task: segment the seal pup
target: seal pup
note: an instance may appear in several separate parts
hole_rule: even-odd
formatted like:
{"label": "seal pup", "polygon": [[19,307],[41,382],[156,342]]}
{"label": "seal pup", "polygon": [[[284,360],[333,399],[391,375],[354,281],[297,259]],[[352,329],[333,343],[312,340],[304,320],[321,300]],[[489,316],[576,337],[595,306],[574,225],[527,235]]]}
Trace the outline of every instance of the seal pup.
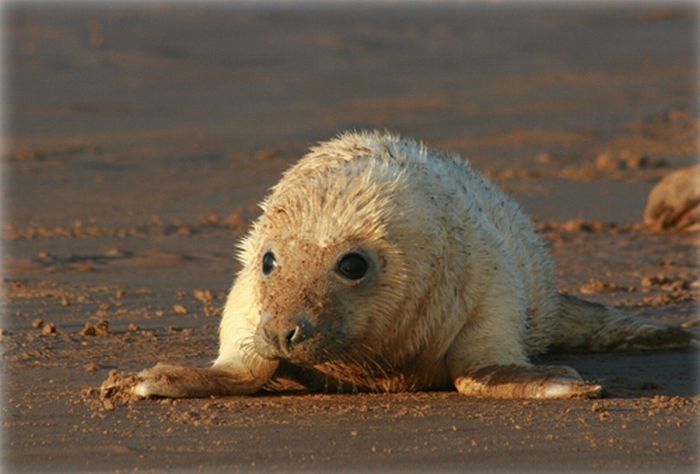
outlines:
{"label": "seal pup", "polygon": [[562,398],[602,396],[602,385],[586,381],[570,366],[533,366],[529,357],[549,351],[592,351],[687,348],[693,336],[682,329],[625,316],[611,308],[558,293],[555,283],[555,267],[545,245],[517,204],[457,155],[434,151],[417,142],[386,133],[347,133],[317,146],[286,172],[261,205],[263,212],[239,246],[242,267],[227,298],[221,322],[219,356],[209,369],[159,364],[137,374],[136,396],[191,397],[255,393],[278,377],[292,378],[310,387],[332,390],[397,391],[452,387],[469,396],[508,398]]}

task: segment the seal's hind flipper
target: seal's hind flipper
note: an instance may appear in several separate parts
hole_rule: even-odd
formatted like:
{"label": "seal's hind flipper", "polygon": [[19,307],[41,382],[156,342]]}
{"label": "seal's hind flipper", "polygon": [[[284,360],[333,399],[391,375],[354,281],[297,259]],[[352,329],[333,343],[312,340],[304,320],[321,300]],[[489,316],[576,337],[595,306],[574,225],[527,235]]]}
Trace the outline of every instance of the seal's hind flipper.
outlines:
{"label": "seal's hind flipper", "polygon": [[570,295],[560,295],[561,308],[558,322],[553,329],[554,333],[549,352],[562,352],[581,351],[588,352],[680,349],[690,347],[695,339],[693,334],[683,329],[644,319],[626,316],[614,309],[604,305],[587,301]]}

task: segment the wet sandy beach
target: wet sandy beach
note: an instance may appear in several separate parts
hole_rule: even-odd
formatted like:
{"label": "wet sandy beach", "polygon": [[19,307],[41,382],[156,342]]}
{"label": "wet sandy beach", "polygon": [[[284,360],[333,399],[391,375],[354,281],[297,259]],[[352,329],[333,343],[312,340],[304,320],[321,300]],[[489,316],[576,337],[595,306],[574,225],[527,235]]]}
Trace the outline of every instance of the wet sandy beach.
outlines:
{"label": "wet sandy beach", "polygon": [[631,314],[698,330],[698,234],[652,232],[640,225],[648,191],[668,172],[697,162],[698,118],[695,69],[697,13],[688,8],[644,7],[563,8],[503,5],[462,7],[256,7],[190,6],[34,7],[13,5],[5,8],[6,72],[3,257],[3,458],[7,472],[88,471],[374,470],[389,471],[540,470],[694,472],[698,466],[697,421],[700,408],[696,352],[552,355],[546,360],[572,365],[588,378],[602,381],[610,391],[607,399],[547,402],[474,400],[449,392],[361,395],[289,393],[193,400],[150,400],[124,405],[100,399],[97,388],[112,370],[136,371],[160,361],[204,365],[216,357],[220,306],[238,268],[233,258],[234,243],[258,212],[256,204],[307,147],[347,129],[386,128],[462,154],[523,204],[554,251],[562,291],[617,306]]}

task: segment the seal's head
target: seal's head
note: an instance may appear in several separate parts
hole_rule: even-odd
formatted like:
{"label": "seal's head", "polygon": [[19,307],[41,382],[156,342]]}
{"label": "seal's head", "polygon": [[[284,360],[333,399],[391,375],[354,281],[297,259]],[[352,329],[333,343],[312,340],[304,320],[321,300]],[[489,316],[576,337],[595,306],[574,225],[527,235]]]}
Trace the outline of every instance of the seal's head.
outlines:
{"label": "seal's head", "polygon": [[[430,197],[415,191],[415,179],[406,179],[405,164],[391,156],[391,150],[379,150],[363,147],[361,143],[344,141],[340,138],[312,151],[285,174],[262,205],[263,213],[242,245],[242,261],[256,282],[256,297],[261,319],[255,336],[255,350],[265,358],[282,358],[297,363],[310,365],[339,360],[347,361],[370,354],[379,359],[392,338],[417,329],[411,318],[416,311],[412,306],[430,280],[436,263],[426,256],[426,252],[440,246],[440,242],[423,229],[437,229],[436,214],[425,207]],[[383,159],[377,159],[377,153],[386,153]]]}

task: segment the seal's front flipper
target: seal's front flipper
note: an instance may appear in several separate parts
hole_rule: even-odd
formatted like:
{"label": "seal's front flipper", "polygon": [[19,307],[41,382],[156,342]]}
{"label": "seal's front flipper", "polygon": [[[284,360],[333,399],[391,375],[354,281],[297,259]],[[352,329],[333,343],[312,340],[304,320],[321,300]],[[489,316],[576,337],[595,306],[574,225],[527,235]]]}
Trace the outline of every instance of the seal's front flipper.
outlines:
{"label": "seal's front flipper", "polygon": [[138,382],[131,392],[142,398],[157,397],[166,397],[175,398],[216,396],[246,394],[250,394],[259,390],[262,383],[252,377],[221,368],[196,368],[158,363],[152,368],[141,371],[136,377]]}
{"label": "seal's front flipper", "polygon": [[453,377],[455,386],[461,394],[478,397],[490,398],[513,399],[521,398],[532,399],[598,398],[604,395],[603,386],[583,381],[580,375],[572,368],[565,366],[532,366],[510,365],[494,365],[484,367],[469,373]]}

